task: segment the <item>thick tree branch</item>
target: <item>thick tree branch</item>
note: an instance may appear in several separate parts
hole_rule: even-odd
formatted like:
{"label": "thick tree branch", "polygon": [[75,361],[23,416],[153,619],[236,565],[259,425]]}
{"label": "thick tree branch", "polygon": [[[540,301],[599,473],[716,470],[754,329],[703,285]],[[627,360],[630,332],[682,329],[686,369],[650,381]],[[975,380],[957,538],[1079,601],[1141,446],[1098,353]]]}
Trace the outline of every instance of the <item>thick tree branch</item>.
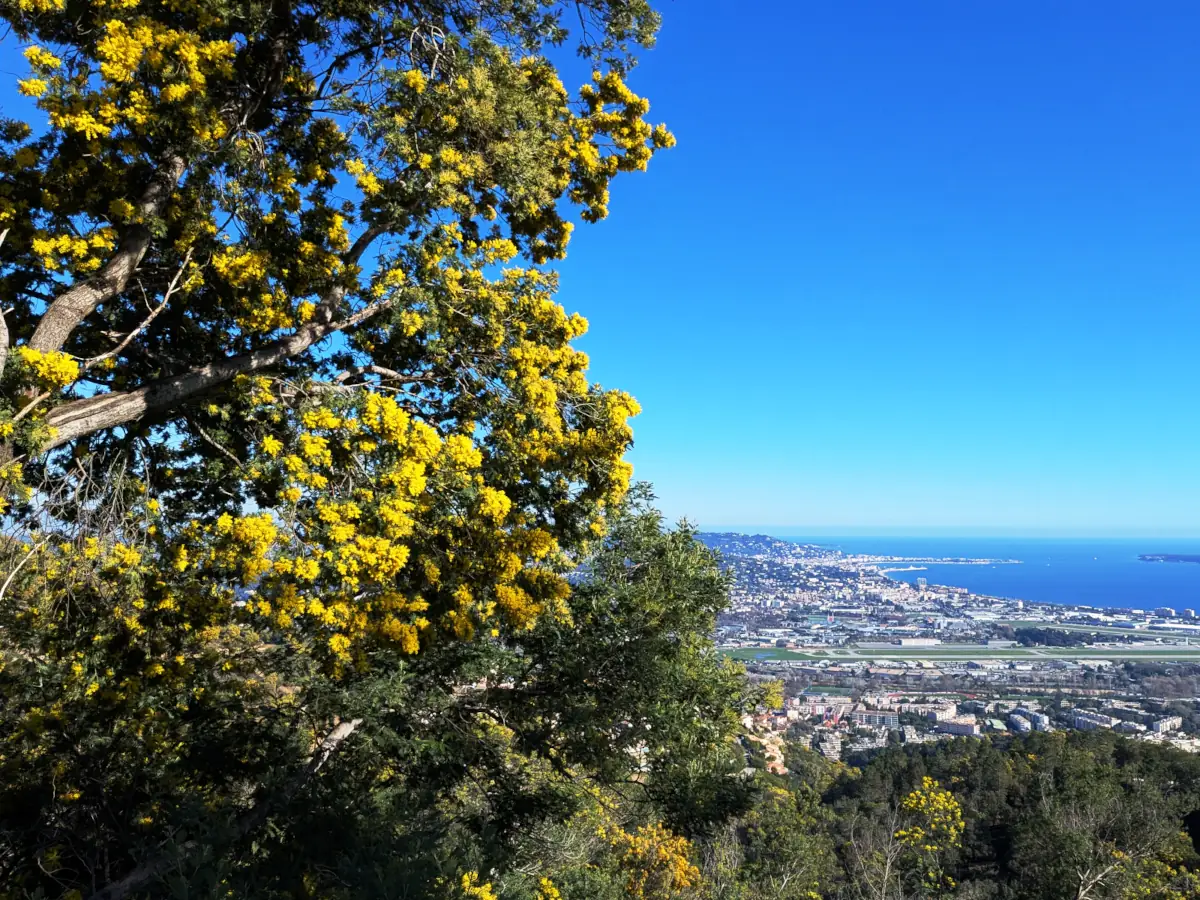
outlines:
{"label": "thick tree branch", "polygon": [[185,169],[184,159],[172,156],[154,177],[136,205],[137,214],[142,223],[131,226],[126,232],[121,243],[105,265],[93,277],[77,283],[54,299],[42,316],[29,342],[29,347],[43,352],[61,350],[76,327],[102,303],[123,291],[140,264],[152,241],[152,235],[144,220],[160,215]]}
{"label": "thick tree branch", "polygon": [[[9,347],[9,333],[3,309],[1,305],[0,306],[0,376],[2,376],[5,369]],[[6,228],[0,231],[0,244],[2,246],[10,229]],[[0,303],[4,301],[0,298]]]}
{"label": "thick tree branch", "polygon": [[403,380],[407,377],[392,369],[375,365],[363,365],[339,373],[333,380],[335,384],[341,384],[354,377],[365,374],[372,374],[392,380]]}
{"label": "thick tree branch", "polygon": [[[261,371],[297,356],[331,334],[358,325],[391,307],[393,298],[385,298],[340,321],[311,322],[290,335],[275,340],[255,351],[208,364],[178,375],[159,379],[133,391],[104,394],[67,403],[51,410],[46,423],[58,432],[45,449],[50,449],[94,432],[128,423],[150,413],[167,410],[228,381],[239,375]],[[344,292],[339,288],[330,293],[340,299]],[[323,302],[322,306],[328,309],[337,304]]]}
{"label": "thick tree branch", "polygon": [[382,225],[377,224],[369,227],[362,232],[345,254],[345,260],[349,263],[356,263],[373,241],[389,229]]}
{"label": "thick tree branch", "polygon": [[0,307],[0,376],[2,376],[6,365],[9,346],[9,334],[5,318],[3,309]]}

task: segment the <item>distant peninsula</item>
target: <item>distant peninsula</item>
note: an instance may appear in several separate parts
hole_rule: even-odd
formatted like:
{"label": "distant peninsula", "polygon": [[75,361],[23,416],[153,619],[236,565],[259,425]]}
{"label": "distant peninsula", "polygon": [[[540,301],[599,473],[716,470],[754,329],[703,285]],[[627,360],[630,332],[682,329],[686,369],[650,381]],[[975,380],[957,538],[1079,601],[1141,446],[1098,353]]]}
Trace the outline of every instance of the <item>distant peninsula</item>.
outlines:
{"label": "distant peninsula", "polygon": [[1139,556],[1139,560],[1150,562],[1171,562],[1194,563],[1200,563],[1200,555],[1196,554],[1175,554],[1167,553],[1165,554],[1143,554]]}

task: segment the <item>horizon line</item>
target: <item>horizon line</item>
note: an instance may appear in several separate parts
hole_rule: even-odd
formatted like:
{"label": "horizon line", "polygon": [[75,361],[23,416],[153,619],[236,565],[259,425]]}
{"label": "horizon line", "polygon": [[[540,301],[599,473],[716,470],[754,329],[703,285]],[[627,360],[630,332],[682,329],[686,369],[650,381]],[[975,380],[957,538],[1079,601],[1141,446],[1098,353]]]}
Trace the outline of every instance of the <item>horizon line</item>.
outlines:
{"label": "horizon line", "polygon": [[720,524],[698,523],[692,521],[693,525],[703,532],[755,533],[778,537],[808,537],[813,536],[852,537],[992,537],[1122,539],[1200,539],[1200,527],[1188,529],[1141,527],[1113,528],[1050,528],[1043,526],[883,526],[738,524]]}

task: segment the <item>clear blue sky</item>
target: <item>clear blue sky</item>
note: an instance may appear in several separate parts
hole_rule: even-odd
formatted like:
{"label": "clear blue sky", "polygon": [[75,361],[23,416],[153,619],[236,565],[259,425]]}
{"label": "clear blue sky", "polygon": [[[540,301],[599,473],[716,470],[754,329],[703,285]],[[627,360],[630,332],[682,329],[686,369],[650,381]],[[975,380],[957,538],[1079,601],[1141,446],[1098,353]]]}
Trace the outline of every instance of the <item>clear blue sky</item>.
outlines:
{"label": "clear blue sky", "polygon": [[585,342],[597,379],[637,395],[645,411],[636,421],[635,473],[655,484],[665,511],[709,526],[757,524],[832,531],[898,529],[1134,534],[1148,532],[1200,534],[1200,65],[1196,53],[1200,5],[1180,2],[757,2],[666,2],[660,42],[631,79],[680,138],[678,148],[655,159],[647,175],[618,180],[608,221],[579,230],[563,268],[563,301],[593,323]]}

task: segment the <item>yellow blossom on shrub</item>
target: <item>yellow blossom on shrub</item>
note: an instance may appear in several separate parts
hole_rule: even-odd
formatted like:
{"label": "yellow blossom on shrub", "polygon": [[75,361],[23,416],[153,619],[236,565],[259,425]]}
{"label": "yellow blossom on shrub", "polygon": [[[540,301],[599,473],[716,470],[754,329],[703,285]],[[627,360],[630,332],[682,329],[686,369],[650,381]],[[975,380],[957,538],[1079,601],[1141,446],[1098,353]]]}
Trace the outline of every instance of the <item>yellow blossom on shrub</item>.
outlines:
{"label": "yellow blossom on shrub", "polygon": [[460,896],[472,900],[498,900],[490,882],[481,882],[477,872],[472,871],[464,874],[461,878],[460,883],[461,892]]}
{"label": "yellow blossom on shrub", "polygon": [[959,846],[964,826],[961,806],[951,792],[941,788],[938,782],[926,776],[920,788],[907,795],[901,803],[901,809],[917,818],[917,824],[898,830],[895,836],[908,846],[918,846],[929,852],[935,852],[945,847]]}
{"label": "yellow blossom on shrub", "polygon": [[667,900],[700,883],[700,870],[690,861],[691,845],[687,839],[673,834],[660,823],[639,826],[633,834],[617,826],[601,826],[600,836],[606,838],[618,856],[619,866],[628,874],[624,893],[633,900]]}

